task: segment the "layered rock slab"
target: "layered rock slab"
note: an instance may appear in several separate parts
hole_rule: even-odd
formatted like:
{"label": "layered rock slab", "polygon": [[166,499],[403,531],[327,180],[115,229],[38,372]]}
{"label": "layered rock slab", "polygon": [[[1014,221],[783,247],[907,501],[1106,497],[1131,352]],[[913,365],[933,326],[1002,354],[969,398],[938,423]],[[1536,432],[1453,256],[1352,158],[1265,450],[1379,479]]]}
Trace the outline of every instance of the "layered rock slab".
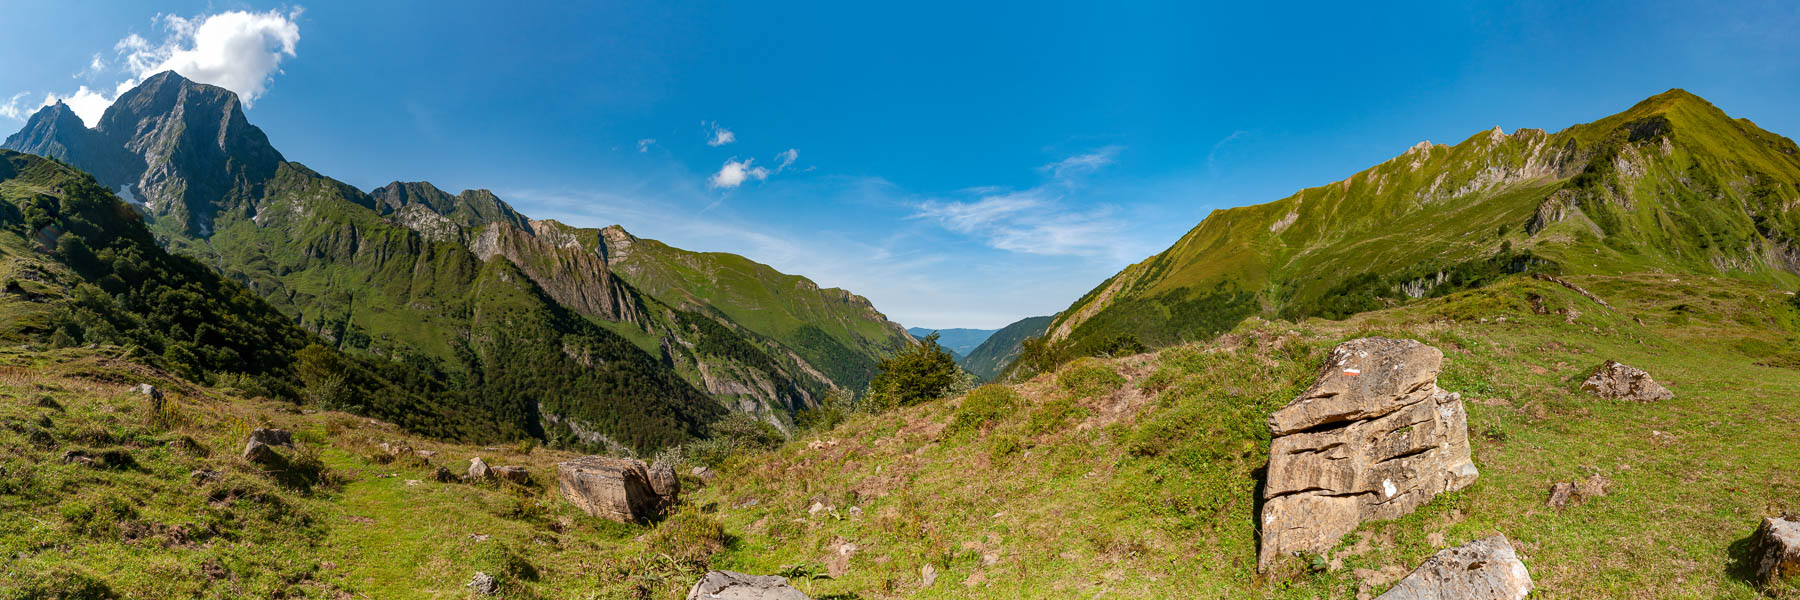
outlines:
{"label": "layered rock slab", "polygon": [[1302,552],[1324,552],[1364,520],[1399,518],[1441,493],[1461,489],[1474,481],[1478,473],[1470,458],[1466,414],[1460,397],[1435,386],[1443,353],[1418,341],[1366,337],[1341,344],[1331,353],[1312,387],[1269,417],[1268,425],[1273,436],[1261,517],[1262,533],[1258,567],[1264,570],[1279,556]]}

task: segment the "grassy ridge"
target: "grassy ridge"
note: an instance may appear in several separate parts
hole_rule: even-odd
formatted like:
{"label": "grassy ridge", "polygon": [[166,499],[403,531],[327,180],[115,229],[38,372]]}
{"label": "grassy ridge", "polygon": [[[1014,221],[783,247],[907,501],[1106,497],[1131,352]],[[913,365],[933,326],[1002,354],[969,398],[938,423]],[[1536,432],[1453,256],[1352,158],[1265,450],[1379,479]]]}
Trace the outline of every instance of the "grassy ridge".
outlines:
{"label": "grassy ridge", "polygon": [[[1538,269],[1574,273],[1614,274],[1652,270],[1705,274],[1724,273],[1759,281],[1793,284],[1797,265],[1787,258],[1800,231],[1800,222],[1786,208],[1800,191],[1800,152],[1791,140],[1760,130],[1683,91],[1672,89],[1617,115],[1552,134],[1537,130],[1483,132],[1453,146],[1424,144],[1345,180],[1266,204],[1216,211],[1167,250],[1126,269],[1076,302],[1051,327],[1051,338],[1070,345],[1127,333],[1154,345],[1208,337],[1249,314],[1303,316],[1344,314],[1320,303],[1345,293],[1367,295],[1377,308],[1469,287],[1440,284],[1441,274],[1480,270],[1477,265],[1498,255],[1529,256],[1510,271]],[[1344,288],[1347,281],[1370,275],[1389,278],[1361,290]]]}

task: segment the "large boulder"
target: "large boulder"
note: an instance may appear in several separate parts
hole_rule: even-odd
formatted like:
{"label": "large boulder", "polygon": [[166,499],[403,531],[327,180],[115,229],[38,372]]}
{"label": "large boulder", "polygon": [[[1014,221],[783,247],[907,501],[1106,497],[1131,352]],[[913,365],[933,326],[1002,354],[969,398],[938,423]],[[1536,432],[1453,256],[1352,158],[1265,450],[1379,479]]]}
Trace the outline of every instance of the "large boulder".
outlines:
{"label": "large boulder", "polygon": [[1766,517],[1752,539],[1750,558],[1755,569],[1758,582],[1765,586],[1775,586],[1783,583],[1800,585],[1800,518],[1786,517]]}
{"label": "large boulder", "polygon": [[1660,401],[1672,399],[1674,395],[1671,391],[1654,381],[1647,372],[1609,359],[1598,367],[1581,385],[1581,389],[1609,399],[1623,399],[1641,401]]}
{"label": "large boulder", "polygon": [[558,486],[566,499],[591,515],[623,522],[642,522],[658,516],[664,507],[664,499],[658,495],[652,485],[648,470],[643,462],[638,460],[597,456],[586,456],[557,464]]}
{"label": "large boulder", "polygon": [[704,575],[689,592],[686,600],[811,600],[808,596],[789,585],[785,578],[778,576],[758,576],[728,571],[712,571]]}
{"label": "large boulder", "polygon": [[470,460],[470,464],[466,473],[466,478],[472,481],[477,481],[484,480],[492,476],[491,468],[479,457],[475,457]]}
{"label": "large boulder", "polygon": [[1302,552],[1324,552],[1364,520],[1399,518],[1441,493],[1460,489],[1473,482],[1478,473],[1470,458],[1465,411],[1460,397],[1435,386],[1443,353],[1416,340],[1364,338],[1343,343],[1332,352],[1313,386],[1268,418],[1273,436],[1265,485],[1259,569],[1265,569],[1279,556]]}
{"label": "large boulder", "polygon": [[1504,535],[1497,535],[1438,552],[1376,600],[1520,600],[1526,597],[1534,587],[1528,571]]}

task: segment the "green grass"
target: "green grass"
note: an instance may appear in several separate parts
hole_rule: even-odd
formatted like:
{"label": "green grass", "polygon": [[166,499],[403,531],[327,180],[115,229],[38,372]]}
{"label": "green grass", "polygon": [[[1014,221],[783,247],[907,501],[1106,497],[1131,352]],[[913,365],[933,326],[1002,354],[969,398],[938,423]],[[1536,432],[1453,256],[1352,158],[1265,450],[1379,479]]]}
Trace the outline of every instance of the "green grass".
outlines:
{"label": "green grass", "polygon": [[[1742,565],[1744,542],[1764,515],[1800,509],[1800,439],[1794,438],[1800,371],[1756,364],[1798,347],[1800,318],[1784,292],[1736,279],[1652,274],[1571,278],[1615,307],[1611,311],[1557,284],[1525,278],[1338,321],[1273,322],[1254,319],[1215,340],[1125,358],[1082,360],[1016,386],[982,386],[969,395],[864,416],[769,451],[728,458],[709,485],[685,478],[686,501],[676,515],[656,525],[623,525],[586,517],[554,491],[553,464],[572,454],[528,447],[489,447],[422,440],[386,423],[189,385],[120,359],[116,348],[0,352],[0,506],[9,516],[0,530],[8,597],[342,597],[459,598],[476,570],[498,576],[508,598],[679,598],[707,568],[790,574],[813,597],[863,598],[1166,597],[1344,598],[1383,589],[1358,573],[1411,568],[1441,548],[1500,531],[1514,541],[1545,598],[1754,598]],[[1366,523],[1311,566],[1298,560],[1256,573],[1256,493],[1269,442],[1264,419],[1310,384],[1327,351],[1341,340],[1370,335],[1418,338],[1446,352],[1440,385],[1465,397],[1479,480],[1396,521]],[[320,474],[309,480],[265,472],[236,458],[244,434],[261,424],[292,428]],[[1580,379],[1606,358],[1645,368],[1678,396],[1652,404],[1602,400],[1577,391]],[[461,472],[471,457],[531,468],[535,482],[525,487],[436,483],[429,474],[437,464]],[[1543,506],[1550,485],[1598,473],[1611,482],[1610,494],[1559,511]],[[153,380],[170,392],[174,411],[153,420],[129,387]],[[439,453],[429,462],[384,459],[374,446],[392,441]],[[69,449],[131,457],[99,469],[59,461]],[[845,542],[857,547],[841,577],[816,577]],[[198,468],[222,471],[219,481],[195,485],[188,474]],[[1692,317],[1678,326],[1657,318],[1679,309]],[[928,563],[940,574],[929,588],[919,574]]]}

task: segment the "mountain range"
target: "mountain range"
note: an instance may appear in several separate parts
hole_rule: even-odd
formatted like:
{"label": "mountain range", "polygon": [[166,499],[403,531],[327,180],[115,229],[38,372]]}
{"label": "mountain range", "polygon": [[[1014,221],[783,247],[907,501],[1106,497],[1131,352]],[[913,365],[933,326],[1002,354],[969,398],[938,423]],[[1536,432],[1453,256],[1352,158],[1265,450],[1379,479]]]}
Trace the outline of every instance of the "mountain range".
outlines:
{"label": "mountain range", "polygon": [[1484,285],[1514,273],[1609,274],[1650,271],[1725,275],[1788,285],[1800,271],[1800,218],[1792,210],[1800,201],[1800,150],[1792,140],[1764,131],[1747,119],[1735,119],[1696,95],[1676,89],[1646,99],[1622,113],[1553,133],[1538,129],[1482,131],[1453,146],[1422,142],[1396,157],[1339,181],[1265,204],[1216,210],[1169,248],[1112,276],[1064,310],[1049,327],[1047,339],[1070,355],[1096,354],[1123,337],[1154,346],[1207,338],[1251,316],[1331,319]]}
{"label": "mountain range", "polygon": [[651,448],[697,437],[726,410],[750,413],[779,429],[832,393],[857,394],[873,376],[879,359],[915,342],[864,298],[730,254],[690,252],[634,236],[619,226],[595,229],[529,218],[486,189],[449,193],[425,182],[395,182],[367,193],[286,159],[244,115],[236,94],[164,71],[121,95],[91,130],[61,102],[41,109],[2,147],[55,159],[87,172],[143,216],[128,226],[144,228],[172,253],[197,260],[243,286],[337,353],[406,367],[415,384],[491,425],[458,434],[498,438],[533,436],[579,444]]}

